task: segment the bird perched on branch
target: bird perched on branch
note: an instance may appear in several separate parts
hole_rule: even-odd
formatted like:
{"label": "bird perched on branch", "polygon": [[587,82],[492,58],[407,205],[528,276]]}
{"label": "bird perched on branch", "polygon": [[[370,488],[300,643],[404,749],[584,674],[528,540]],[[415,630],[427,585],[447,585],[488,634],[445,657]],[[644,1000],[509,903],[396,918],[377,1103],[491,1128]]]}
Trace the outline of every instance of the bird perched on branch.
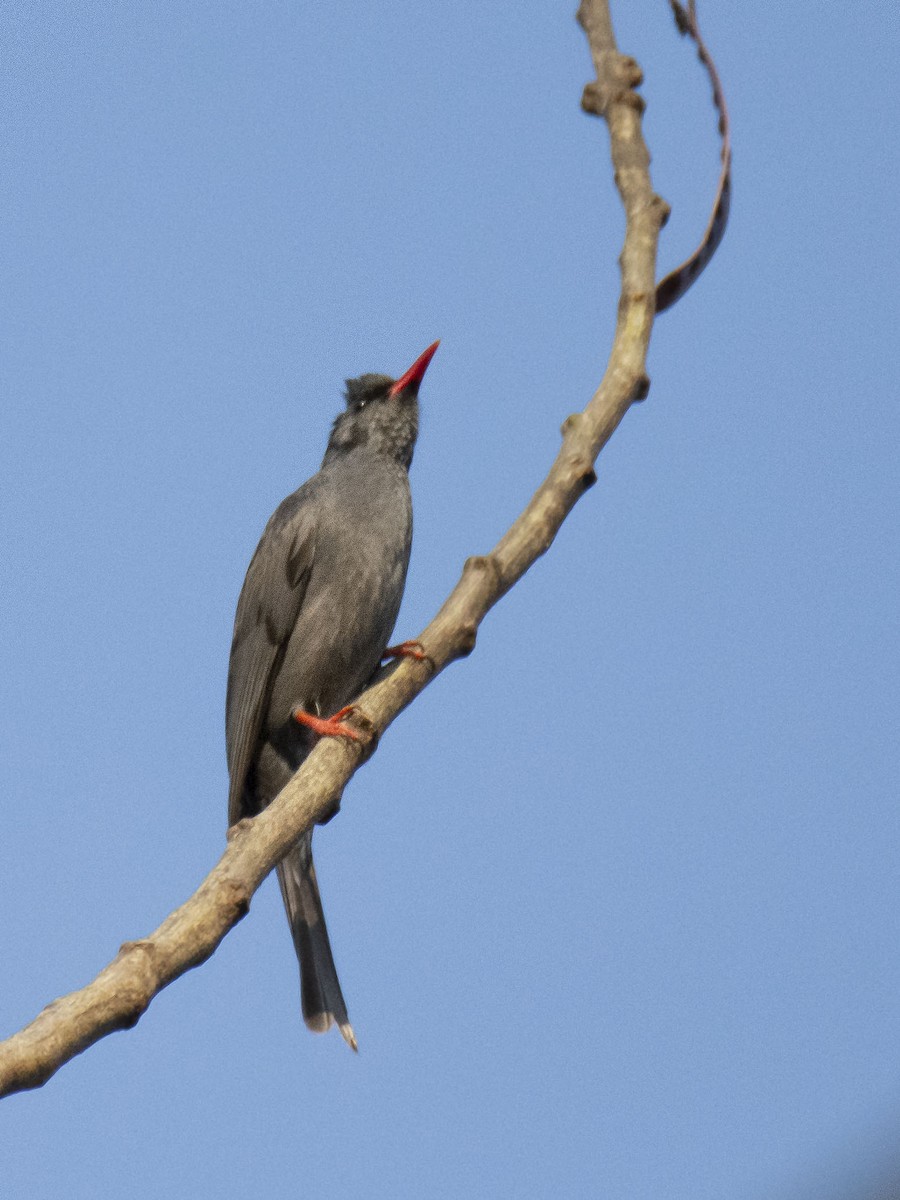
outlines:
{"label": "bird perched on branch", "polygon": [[[408,474],[418,430],[418,390],[438,345],[435,341],[398,380],[376,373],[347,381],[346,409],[336,417],[320,471],[280,504],[268,522],[249,567],[238,603],[230,661],[226,707],[226,743],[230,778],[229,825],[259,813],[277,796],[321,736],[358,736],[346,721],[347,707],[368,682],[385,654],[402,599],[411,546],[412,514]],[[278,877],[300,967],[302,1013],[309,1029],[323,1033],[335,1022],[351,1048],[357,1048],[331,951],[313,862],[310,830],[277,866]]]}

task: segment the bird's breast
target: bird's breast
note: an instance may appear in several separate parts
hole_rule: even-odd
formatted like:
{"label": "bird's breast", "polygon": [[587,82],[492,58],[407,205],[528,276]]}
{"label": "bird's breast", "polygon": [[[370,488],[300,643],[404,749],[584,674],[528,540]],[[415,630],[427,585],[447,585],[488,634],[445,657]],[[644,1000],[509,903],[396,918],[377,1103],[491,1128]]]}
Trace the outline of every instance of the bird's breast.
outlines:
{"label": "bird's breast", "polygon": [[314,558],[304,598],[271,694],[268,726],[277,728],[297,705],[327,715],[349,702],[363,689],[379,663],[395,623],[403,594],[411,544],[411,509],[406,471],[399,480],[395,472],[383,479],[375,472],[344,478],[322,506],[316,534]]}

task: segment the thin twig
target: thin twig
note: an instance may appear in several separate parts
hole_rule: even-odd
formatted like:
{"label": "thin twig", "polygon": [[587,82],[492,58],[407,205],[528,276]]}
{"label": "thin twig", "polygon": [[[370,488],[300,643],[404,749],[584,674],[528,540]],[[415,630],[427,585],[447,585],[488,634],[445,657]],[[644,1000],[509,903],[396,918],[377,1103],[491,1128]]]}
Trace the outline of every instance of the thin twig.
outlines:
{"label": "thin twig", "polygon": [[590,111],[601,112],[608,124],[617,183],[627,217],[621,261],[622,280],[615,337],[602,382],[584,411],[565,420],[562,446],[548,474],[520,516],[488,556],[468,559],[456,586],[419,639],[427,657],[422,663],[409,658],[386,667],[356,705],[371,735],[360,745],[345,739],[323,739],[279,796],[261,815],[233,826],[225,853],[194,894],[147,938],[124,945],[114,961],[85,987],[49,1005],[30,1025],[0,1044],[0,1095],[41,1085],[64,1063],[110,1032],[134,1025],[160,990],[211,955],[227,932],[247,911],[255,889],[305,830],[332,811],[350,777],[374,749],[378,736],[448,663],[472,651],[482,618],[550,546],[566,515],[595,479],[593,463],[633,401],[644,398],[649,387],[644,364],[654,315],[656,248],[667,206],[651,191],[648,153],[641,134],[642,102],[633,89],[641,81],[637,63],[618,54],[605,0],[583,0],[578,16],[587,34],[599,78],[586,89],[584,103]]}
{"label": "thin twig", "polygon": [[695,0],[689,0],[687,8],[676,0],[669,0],[678,29],[684,35],[690,36],[697,46],[698,57],[706,68],[712,84],[714,103],[719,113],[718,128],[721,139],[721,172],[709,222],[700,244],[690,257],[661,281],[657,287],[656,310],[658,314],[673,306],[697,280],[713,258],[724,235],[729,216],[731,192],[731,140],[730,121],[724,93],[716,66],[700,34],[696,11]]}

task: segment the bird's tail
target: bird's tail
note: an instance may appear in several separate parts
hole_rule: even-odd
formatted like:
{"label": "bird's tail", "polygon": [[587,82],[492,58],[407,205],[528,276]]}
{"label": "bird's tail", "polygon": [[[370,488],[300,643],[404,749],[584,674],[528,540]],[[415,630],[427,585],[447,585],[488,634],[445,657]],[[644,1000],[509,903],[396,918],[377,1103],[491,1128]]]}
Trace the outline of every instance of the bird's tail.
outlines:
{"label": "bird's tail", "polygon": [[355,1052],[359,1048],[349,1019],[332,954],[313,862],[310,836],[287,855],[278,866],[277,873],[300,967],[302,1014],[307,1027],[314,1032],[326,1032],[335,1022],[347,1043]]}

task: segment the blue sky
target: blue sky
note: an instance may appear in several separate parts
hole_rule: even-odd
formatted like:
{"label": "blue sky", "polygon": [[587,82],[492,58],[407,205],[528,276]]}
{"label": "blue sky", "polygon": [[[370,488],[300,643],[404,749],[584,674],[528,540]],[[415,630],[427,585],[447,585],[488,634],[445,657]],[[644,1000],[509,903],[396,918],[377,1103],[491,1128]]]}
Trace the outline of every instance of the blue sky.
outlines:
{"label": "blue sky", "polygon": [[[286,1195],[329,1197],[865,1197],[900,1172],[900,919],[898,915],[897,150],[894,7],[707,3],[700,13],[734,118],[735,186],[731,225],[714,267],[653,332],[650,399],[629,413],[555,547],[486,620],[475,655],[448,670],[393,727],[317,843],[320,884],[361,1055],[302,1029],[293,955],[274,880],[212,960],[159,996],[136,1029],[98,1044],[38,1091],[1,1104],[0,1171],[7,1194],[43,1198]],[[222,850],[226,800],[222,705],[234,607],[247,563],[270,510],[317,467],[346,375],[399,371],[436,337],[413,476],[417,535],[398,635],[413,636],[437,609],[468,554],[487,551],[529,497],[556,451],[562,418],[584,405],[600,378],[614,322],[622,215],[612,186],[604,127],[578,110],[591,64],[571,5],[496,6],[54,3],[3,9],[0,426],[0,785],[6,821],[0,852],[0,1032],[13,1032],[49,1000],[86,982],[126,940],[146,933],[191,892]],[[655,188],[674,206],[661,246],[661,273],[684,258],[705,223],[719,163],[708,83],[659,2],[612,5],[621,48],[642,61]]]}

